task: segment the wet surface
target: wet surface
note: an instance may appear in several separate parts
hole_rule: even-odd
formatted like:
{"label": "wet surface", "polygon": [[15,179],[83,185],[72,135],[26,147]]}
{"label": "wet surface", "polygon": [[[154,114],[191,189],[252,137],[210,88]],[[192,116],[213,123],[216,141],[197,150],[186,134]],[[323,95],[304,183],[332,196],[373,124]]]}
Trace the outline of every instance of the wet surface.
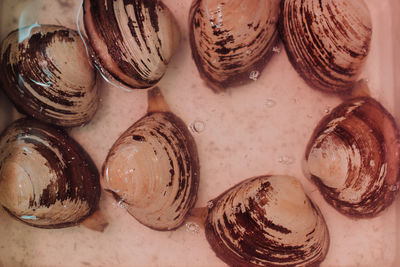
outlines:
{"label": "wet surface", "polygon": [[[274,54],[264,70],[246,86],[232,88],[225,93],[214,94],[200,77],[192,58],[188,38],[188,20],[190,1],[164,0],[166,4],[176,16],[182,33],[182,41],[165,74],[159,85],[172,111],[189,126],[195,122],[193,135],[198,147],[201,172],[198,200],[195,207],[205,207],[209,201],[233,185],[247,178],[264,174],[286,174],[299,178],[310,198],[318,204],[327,222],[331,237],[331,246],[323,266],[389,266],[400,262],[400,258],[396,255],[400,242],[399,222],[400,218],[398,201],[380,216],[369,220],[352,220],[340,214],[325,202],[316,188],[303,174],[302,163],[306,145],[318,121],[340,103],[340,98],[311,89],[298,75],[291,65],[283,48]],[[113,198],[103,194],[100,201],[100,207],[110,224],[103,234],[79,226],[55,230],[47,230],[32,228],[13,219],[4,210],[0,210],[0,266],[125,266],[129,265],[148,266],[225,266],[209,247],[202,228],[198,229],[188,221],[180,228],[171,232],[154,231],[143,226],[121,208]],[[147,107],[146,90],[128,92],[110,85],[99,78],[98,84],[101,88],[101,99],[100,108],[91,122],[82,127],[74,128],[71,133],[91,155],[100,170],[109,149],[121,133],[144,115]],[[400,10],[400,5],[394,0],[368,0],[374,27],[370,54],[360,78],[368,78],[371,94],[393,113],[398,123],[400,118],[399,107],[395,90],[398,86],[394,77],[394,57],[399,55],[394,49],[397,36],[391,36],[397,24],[393,24],[391,15]],[[79,6],[79,0],[67,7],[72,1],[16,1],[7,0],[0,3],[1,20],[0,33],[1,38],[20,24],[46,23],[61,24],[75,29],[75,19]],[[19,115],[12,109],[0,92],[0,129]],[[24,21],[20,21],[20,13],[25,14]]]}

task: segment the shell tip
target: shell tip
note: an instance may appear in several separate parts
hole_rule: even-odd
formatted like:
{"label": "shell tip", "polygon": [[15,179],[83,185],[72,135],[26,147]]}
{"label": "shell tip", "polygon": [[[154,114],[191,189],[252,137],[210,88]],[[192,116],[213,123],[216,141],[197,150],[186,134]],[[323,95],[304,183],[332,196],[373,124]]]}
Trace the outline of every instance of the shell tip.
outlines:
{"label": "shell tip", "polygon": [[106,229],[109,224],[108,220],[106,218],[103,213],[99,210],[98,210],[84,220],[81,224],[83,226],[89,229],[102,233]]}
{"label": "shell tip", "polygon": [[208,208],[206,207],[201,207],[199,208],[193,208],[189,213],[186,221],[191,221],[195,222],[199,224],[201,228],[203,228],[205,224],[208,214]]}
{"label": "shell tip", "polygon": [[168,112],[171,110],[170,109],[163,96],[160,89],[158,87],[154,87],[148,91],[148,107],[147,111],[148,113],[153,112]]}
{"label": "shell tip", "polygon": [[351,96],[352,98],[359,97],[369,97],[371,96],[370,91],[368,84],[368,81],[364,79],[361,79],[355,83],[353,88],[351,91]]}

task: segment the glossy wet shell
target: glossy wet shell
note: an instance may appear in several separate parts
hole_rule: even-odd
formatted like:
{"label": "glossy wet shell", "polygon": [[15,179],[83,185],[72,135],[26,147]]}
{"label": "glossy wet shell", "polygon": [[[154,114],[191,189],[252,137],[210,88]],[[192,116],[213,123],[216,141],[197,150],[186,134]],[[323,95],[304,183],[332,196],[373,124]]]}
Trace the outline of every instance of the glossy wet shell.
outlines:
{"label": "glossy wet shell", "polygon": [[254,0],[250,1],[238,0],[219,0],[215,1],[205,0],[195,0],[192,5],[190,12],[189,24],[190,26],[190,41],[193,57],[201,76],[214,91],[224,91],[227,87],[253,81],[249,79],[250,73],[261,73],[271,54],[272,50],[277,38],[277,23],[279,15],[280,1],[276,0]]}
{"label": "glossy wet shell", "polygon": [[196,146],[193,139],[182,120],[168,112],[149,113],[124,132],[111,149],[103,167],[102,186],[107,191],[112,192],[119,204],[126,208],[129,213],[144,225],[157,230],[169,230],[179,227],[183,222],[187,213],[193,206],[196,200],[199,181],[199,165]]}
{"label": "glossy wet shell", "polygon": [[90,42],[96,54],[96,61],[99,68],[105,75],[133,88],[148,88],[153,86],[161,79],[165,72],[172,55],[179,43],[180,35],[178,26],[173,16],[169,10],[160,0],[105,0],[84,0],[84,26]]}
{"label": "glossy wet shell", "polygon": [[312,179],[318,186],[325,199],[339,211],[346,215],[353,217],[374,217],[391,204],[399,190],[400,180],[399,174],[400,158],[400,145],[399,132],[393,118],[384,107],[372,98],[362,97],[349,100],[334,109],[328,116],[324,117],[316,128],[307,148],[306,155],[307,167]]}
{"label": "glossy wet shell", "polygon": [[93,162],[83,149],[63,131],[46,125],[34,120],[22,119],[15,122],[4,131],[0,137],[0,203],[8,212],[17,218],[33,226],[45,228],[58,228],[73,225],[79,222],[90,214],[96,209],[100,194],[99,174]]}
{"label": "glossy wet shell", "polygon": [[91,120],[97,110],[99,97],[95,81],[95,72],[86,53],[86,49],[79,35],[76,31],[61,26],[41,25],[37,24],[11,32],[2,43],[0,58],[0,82],[4,91],[20,111],[30,116],[48,123],[68,127],[81,125]]}
{"label": "glossy wet shell", "polygon": [[305,194],[301,185],[295,178],[287,176],[261,176],[246,180],[228,190],[212,201],[212,206],[209,211],[206,223],[206,236],[208,241],[218,257],[231,266],[315,266],[324,260],[329,246],[329,233],[323,217],[319,210]]}
{"label": "glossy wet shell", "polygon": [[283,0],[282,5],[282,14],[280,22],[280,31],[291,63],[308,84],[315,88],[329,92],[346,92],[352,88],[360,73],[370,49],[372,30],[371,16],[367,7],[363,0],[306,0],[302,1],[292,0]]}

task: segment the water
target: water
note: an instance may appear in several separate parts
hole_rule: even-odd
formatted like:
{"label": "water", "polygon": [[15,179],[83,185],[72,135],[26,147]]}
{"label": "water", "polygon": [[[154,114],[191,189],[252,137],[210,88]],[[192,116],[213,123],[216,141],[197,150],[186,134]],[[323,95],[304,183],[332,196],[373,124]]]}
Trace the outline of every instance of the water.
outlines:
{"label": "water", "polygon": [[204,122],[200,120],[197,120],[192,123],[191,123],[189,127],[192,132],[199,133],[203,132],[205,129],[205,124]]}
{"label": "water", "polygon": [[276,101],[275,101],[271,99],[267,99],[264,104],[265,104],[266,107],[271,108],[276,106]]}
{"label": "water", "polygon": [[281,48],[277,47],[279,46],[274,46],[272,49],[272,51],[276,53],[280,53],[281,52]]}
{"label": "water", "polygon": [[186,231],[190,233],[197,234],[200,232],[200,227],[197,223],[191,222],[187,222],[185,226],[186,226]]}
{"label": "water", "polygon": [[256,70],[252,71],[251,71],[249,75],[249,77],[250,79],[255,81],[259,78],[260,72]]}
{"label": "water", "polygon": [[281,156],[278,160],[279,163],[286,165],[290,165],[294,163],[295,161],[295,160],[293,157],[289,156],[288,156],[284,155],[286,156]]}

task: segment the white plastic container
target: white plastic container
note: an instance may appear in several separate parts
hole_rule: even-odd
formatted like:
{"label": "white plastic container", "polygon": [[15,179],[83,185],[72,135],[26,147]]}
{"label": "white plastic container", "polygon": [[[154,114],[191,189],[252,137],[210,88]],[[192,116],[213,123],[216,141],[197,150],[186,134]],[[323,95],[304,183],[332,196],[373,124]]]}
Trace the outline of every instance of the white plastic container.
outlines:
{"label": "white plastic container", "polygon": [[[331,238],[330,250],[322,266],[340,267],[365,266],[400,266],[400,198],[377,218],[357,220],[348,219],[326,203],[314,185],[304,177],[301,165],[307,143],[314,128],[320,119],[342,101],[339,97],[322,93],[307,86],[290,64],[282,44],[277,47],[275,54],[258,79],[245,86],[234,88],[222,94],[214,94],[201,79],[192,58],[188,38],[188,17],[191,0],[163,0],[177,18],[182,34],[182,42],[166,73],[159,85],[172,111],[183,119],[192,130],[199,152],[201,171],[199,193],[196,207],[205,207],[208,201],[235,184],[247,178],[264,174],[288,174],[300,179],[307,193],[319,206],[327,222]],[[51,230],[33,228],[15,220],[0,208],[0,266],[226,266],[215,255],[206,240],[202,227],[189,220],[179,229],[169,232],[158,232],[145,227],[134,219],[109,196],[102,193],[100,208],[110,223],[103,234],[81,226]],[[373,33],[371,49],[365,68],[360,78],[365,80],[370,88],[371,95],[386,107],[400,124],[400,5],[399,0],[365,0],[369,7],[373,21]],[[84,146],[100,169],[110,147],[123,131],[145,114],[147,105],[146,90],[125,91],[110,85],[99,77],[98,84],[101,88],[101,105],[93,120],[85,126],[72,129],[69,133]],[[65,0],[20,1],[2,0],[0,4],[0,39],[4,38],[10,30],[37,22],[41,24],[59,24],[75,29],[81,1]],[[20,116],[0,91],[0,131],[13,120]],[[198,127],[190,127],[194,122]]]}

